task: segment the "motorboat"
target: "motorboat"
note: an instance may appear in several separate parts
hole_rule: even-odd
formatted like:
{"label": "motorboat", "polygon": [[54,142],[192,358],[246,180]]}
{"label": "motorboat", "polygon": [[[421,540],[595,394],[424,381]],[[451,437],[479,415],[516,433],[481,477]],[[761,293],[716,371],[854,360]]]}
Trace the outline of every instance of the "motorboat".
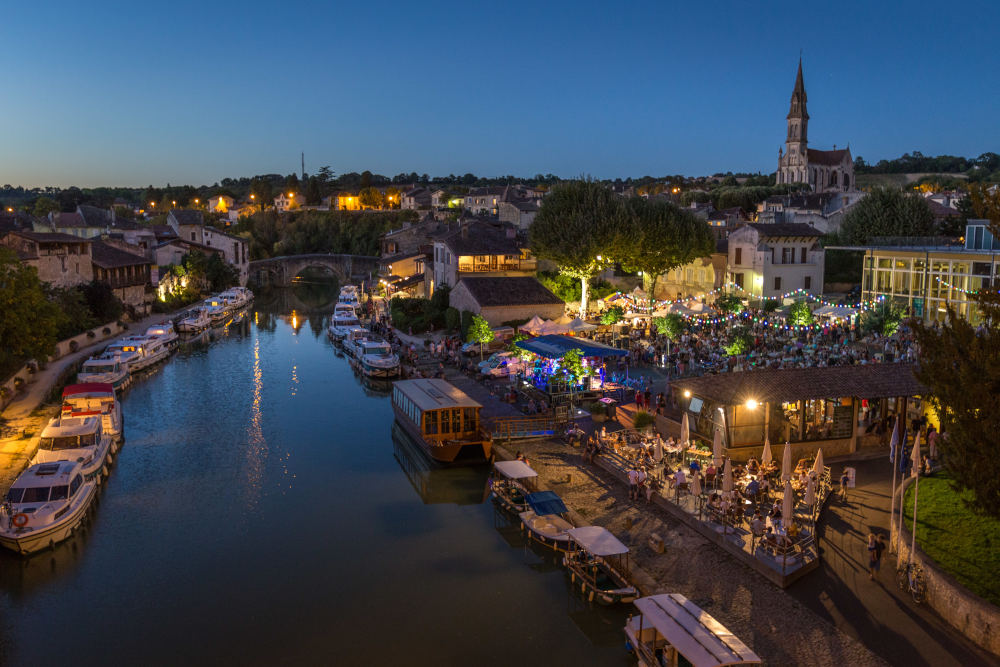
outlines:
{"label": "motorboat", "polygon": [[128,365],[122,362],[120,356],[112,353],[93,357],[83,362],[81,369],[77,374],[77,379],[79,383],[87,384],[92,383],[109,384],[116,390],[121,390],[131,382]]}
{"label": "motorboat", "polygon": [[353,285],[345,285],[340,292],[338,302],[356,307],[360,306],[359,292],[357,286]]}
{"label": "motorboat", "polygon": [[117,354],[123,364],[127,366],[129,372],[134,373],[165,359],[171,351],[159,338],[138,335],[122,338],[108,346],[104,353]]}
{"label": "motorboat", "polygon": [[763,660],[719,622],[681,594],[669,593],[637,598],[633,603],[639,613],[629,617],[624,628],[628,649],[634,653],[640,667],[659,667],[663,665],[687,664],[708,667],[760,665]]}
{"label": "motorboat", "polygon": [[519,514],[524,529],[533,540],[557,552],[567,552],[571,546],[568,531],[575,527],[564,516],[569,512],[564,503],[553,491],[541,491],[529,494],[525,497],[530,509]]}
{"label": "motorboat", "polygon": [[[62,393],[62,399],[61,418],[74,418],[95,416],[101,418],[103,431],[111,437],[115,443],[120,443],[124,438],[124,420],[120,403],[116,398],[112,385],[101,383],[86,383],[66,386]],[[117,447],[113,443],[112,452],[116,451]]]}
{"label": "motorboat", "polygon": [[358,362],[363,374],[369,377],[382,378],[397,377],[400,372],[400,359],[392,350],[390,344],[384,341],[366,339],[359,342],[357,346],[359,355]]}
{"label": "motorboat", "polygon": [[340,341],[344,340],[352,329],[360,328],[360,323],[354,307],[349,304],[337,303],[328,330],[328,336],[335,341]]}
{"label": "motorboat", "polygon": [[82,464],[75,461],[59,461],[33,464],[19,476],[8,491],[0,508],[0,545],[22,554],[29,554],[53,546],[69,537],[80,525],[84,519],[96,493],[97,484],[96,480],[87,480],[82,471]]}
{"label": "motorboat", "polygon": [[361,327],[353,327],[348,330],[347,334],[341,342],[344,349],[348,356],[354,359],[360,359],[360,347],[363,342],[370,340],[372,333],[368,330]]}
{"label": "motorboat", "polygon": [[216,295],[208,298],[203,303],[202,309],[206,310],[212,325],[224,323],[228,317],[232,307],[227,301]]}
{"label": "motorboat", "polygon": [[245,287],[236,286],[223,291],[219,296],[224,299],[231,302],[236,309],[242,308],[250,304],[254,298],[253,292]]}
{"label": "motorboat", "polygon": [[208,310],[204,307],[197,307],[188,312],[178,322],[177,329],[183,333],[195,333],[200,332],[206,329],[211,325],[211,321]]}
{"label": "motorboat", "polygon": [[570,572],[572,584],[580,586],[582,592],[589,602],[597,601],[602,604],[631,603],[638,597],[637,589],[628,581],[628,547],[603,527],[595,526],[575,527],[567,531],[572,546],[564,559],[564,564]]}
{"label": "motorboat", "polygon": [[498,461],[494,463],[495,475],[491,476],[490,485],[494,501],[506,510],[517,514],[531,510],[525,497],[534,490],[537,473],[525,462],[518,460]]}
{"label": "motorboat", "polygon": [[158,339],[170,350],[175,349],[179,342],[179,338],[172,322],[167,321],[148,327],[145,333],[145,336]]}
{"label": "motorboat", "polygon": [[455,386],[442,379],[426,379],[399,380],[393,384],[392,403],[397,422],[419,447],[433,460],[443,464],[478,463],[490,460],[492,453],[492,444],[480,431],[479,413],[482,406]]}
{"label": "motorboat", "polygon": [[101,475],[107,473],[107,467],[114,461],[111,452],[112,438],[103,432],[102,421],[99,417],[64,417],[60,416],[52,419],[42,431],[37,451],[31,463],[49,463],[63,461],[80,463],[80,469],[86,480],[96,480],[99,484]]}

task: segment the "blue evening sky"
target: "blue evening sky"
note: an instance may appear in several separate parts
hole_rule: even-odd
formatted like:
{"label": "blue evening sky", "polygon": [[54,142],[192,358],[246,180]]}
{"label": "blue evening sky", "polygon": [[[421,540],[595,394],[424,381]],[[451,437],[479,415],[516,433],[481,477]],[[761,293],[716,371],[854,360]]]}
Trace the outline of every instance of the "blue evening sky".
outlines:
{"label": "blue evening sky", "polygon": [[307,172],[329,164],[335,172],[524,175],[543,173],[604,177],[749,171],[774,172],[801,47],[811,120],[810,145],[821,149],[846,145],[870,161],[914,150],[972,156],[1000,149],[1000,53],[996,39],[1000,2],[715,2],[380,2],[20,2],[0,26],[0,61],[4,62],[0,183],[47,185],[212,184],[223,177],[299,171],[299,152],[305,150]]}

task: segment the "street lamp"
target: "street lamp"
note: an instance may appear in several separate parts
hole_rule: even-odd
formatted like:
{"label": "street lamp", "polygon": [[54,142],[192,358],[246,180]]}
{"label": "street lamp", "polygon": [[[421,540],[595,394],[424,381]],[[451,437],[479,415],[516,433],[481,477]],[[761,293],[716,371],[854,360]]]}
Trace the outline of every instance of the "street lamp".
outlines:
{"label": "street lamp", "polygon": [[200,202],[200,201],[197,197],[195,200],[194,198],[194,202],[197,206]]}
{"label": "street lamp", "polygon": [[748,410],[754,410],[758,407],[758,403],[755,399],[751,398],[746,401],[745,405]]}

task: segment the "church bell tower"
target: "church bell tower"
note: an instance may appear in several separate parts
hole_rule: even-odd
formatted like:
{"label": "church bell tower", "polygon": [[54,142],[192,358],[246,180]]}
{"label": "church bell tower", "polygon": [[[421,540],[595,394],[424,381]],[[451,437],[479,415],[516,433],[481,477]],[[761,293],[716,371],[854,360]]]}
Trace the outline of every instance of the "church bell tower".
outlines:
{"label": "church bell tower", "polygon": [[804,164],[807,148],[807,132],[809,116],[806,108],[807,98],[803,80],[802,63],[800,58],[796,80],[791,99],[790,108],[787,119],[786,156],[801,156],[803,160],[800,164]]}

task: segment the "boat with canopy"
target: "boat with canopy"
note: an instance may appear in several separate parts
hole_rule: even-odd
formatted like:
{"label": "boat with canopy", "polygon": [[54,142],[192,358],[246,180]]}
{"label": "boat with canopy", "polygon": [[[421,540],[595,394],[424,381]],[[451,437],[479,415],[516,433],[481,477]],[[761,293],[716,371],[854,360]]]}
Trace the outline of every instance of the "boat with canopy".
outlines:
{"label": "boat with canopy", "polygon": [[392,403],[397,422],[432,459],[444,464],[465,463],[480,463],[490,459],[492,452],[491,442],[480,432],[480,411],[483,406],[453,385],[442,379],[424,378],[398,381],[393,386]]}
{"label": "boat with canopy", "polygon": [[582,593],[591,601],[608,604],[633,602],[638,595],[637,590],[628,580],[628,560],[629,548],[603,527],[595,526],[584,526],[567,530],[571,547],[563,562],[571,574],[571,582],[580,585]]}
{"label": "boat with canopy", "polygon": [[527,532],[530,538],[543,545],[558,552],[566,552],[569,548],[569,540],[568,531],[574,527],[564,516],[569,512],[560,497],[551,491],[542,491],[529,494],[525,497],[530,509],[519,514],[524,528]]}
{"label": "boat with canopy", "polygon": [[529,506],[526,499],[527,495],[533,491],[537,474],[527,463],[518,460],[499,461],[494,464],[496,475],[491,478],[491,490],[495,501],[502,507],[510,512],[519,513],[529,510]]}

